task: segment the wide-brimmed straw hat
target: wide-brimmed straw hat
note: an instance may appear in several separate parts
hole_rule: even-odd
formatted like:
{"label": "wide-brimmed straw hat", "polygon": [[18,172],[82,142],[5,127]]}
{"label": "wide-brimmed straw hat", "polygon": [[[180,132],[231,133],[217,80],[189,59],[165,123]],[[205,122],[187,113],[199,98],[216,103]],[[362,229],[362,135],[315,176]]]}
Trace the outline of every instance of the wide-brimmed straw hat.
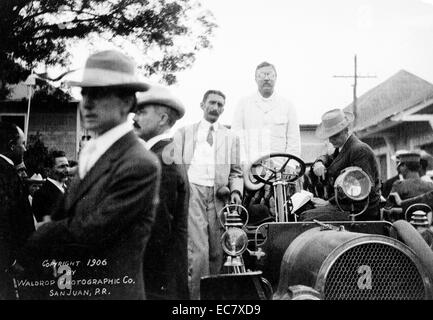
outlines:
{"label": "wide-brimmed straw hat", "polygon": [[70,86],[87,87],[113,87],[126,88],[138,91],[146,91],[150,86],[139,79],[136,73],[136,66],[133,60],[120,52],[113,50],[106,50],[90,55],[87,59],[83,73],[82,81],[66,81]]}
{"label": "wide-brimmed straw hat", "polygon": [[45,181],[42,176],[41,174],[36,174],[36,173],[32,175],[27,181],[30,183],[43,183]]}
{"label": "wide-brimmed straw hat", "polygon": [[180,100],[172,94],[172,92],[167,88],[163,86],[155,85],[151,85],[148,91],[142,92],[137,93],[137,107],[139,108],[148,105],[161,105],[172,109],[176,111],[178,115],[178,119],[182,118],[185,113],[185,108]]}
{"label": "wide-brimmed straw hat", "polygon": [[334,109],[325,113],[322,117],[322,121],[319,125],[316,130],[316,136],[322,139],[328,138],[340,132],[349,126],[354,119],[354,115],[352,113],[344,111],[340,109]]}
{"label": "wide-brimmed straw hat", "polygon": [[391,156],[391,159],[395,162],[399,162],[399,157],[403,154],[409,153],[409,151],[405,149],[400,149],[396,151],[394,155]]}

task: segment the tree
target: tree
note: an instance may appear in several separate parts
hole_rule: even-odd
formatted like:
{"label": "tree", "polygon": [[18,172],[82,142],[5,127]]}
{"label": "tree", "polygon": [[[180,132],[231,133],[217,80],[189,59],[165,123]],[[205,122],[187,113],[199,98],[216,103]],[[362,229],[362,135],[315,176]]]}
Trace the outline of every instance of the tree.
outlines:
{"label": "tree", "polygon": [[166,83],[170,84],[176,82],[176,73],[191,66],[199,50],[210,47],[210,38],[216,25],[210,11],[203,10],[199,2],[187,0],[36,0],[8,0],[0,2],[0,100],[8,93],[7,84],[15,84],[22,80],[38,65],[67,67],[70,62],[70,55],[67,49],[70,42],[85,39],[91,41],[99,37],[113,42],[126,48],[132,43],[142,54],[141,69],[145,75],[159,74]]}

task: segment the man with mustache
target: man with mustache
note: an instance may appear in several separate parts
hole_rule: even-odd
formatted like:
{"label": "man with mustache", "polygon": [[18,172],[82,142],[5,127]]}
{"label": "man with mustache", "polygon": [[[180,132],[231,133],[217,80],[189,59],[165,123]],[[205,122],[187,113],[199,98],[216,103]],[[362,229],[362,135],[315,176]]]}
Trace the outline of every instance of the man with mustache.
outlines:
{"label": "man with mustache", "polygon": [[[276,83],[277,73],[275,66],[268,62],[262,62],[256,67],[255,74],[255,79],[258,91],[240,100],[234,112],[232,122],[232,129],[237,133],[240,138],[241,148],[241,159],[244,169],[251,163],[260,157],[272,153],[288,153],[299,157],[301,152],[300,141],[300,133],[296,111],[292,103],[274,91],[274,88]],[[272,202],[271,198],[272,194],[270,185],[266,185],[256,192],[247,190],[244,202],[250,211],[254,206],[259,206],[263,199],[271,211]],[[300,188],[300,184],[297,187],[291,186],[291,193]],[[248,179],[246,171],[243,176]]]}
{"label": "man with mustache", "polygon": [[231,192],[231,203],[240,204],[243,190],[243,174],[240,166],[239,145],[239,138],[224,126],[217,122],[224,110],[225,96],[221,91],[209,90],[205,93],[200,106],[203,111],[204,117],[200,122],[180,129],[175,135],[176,153],[181,156],[182,162],[186,165],[190,187],[188,234],[189,286],[191,299],[196,300],[200,298],[200,280],[203,276],[220,273],[223,263],[223,250],[220,242],[223,229],[219,222],[217,214],[225,204],[215,196],[221,187],[228,186]]}
{"label": "man with mustache", "polygon": [[232,123],[232,129],[238,131],[241,140],[242,156],[242,162],[250,162],[255,160],[260,156],[273,152],[283,152],[299,156],[301,151],[300,142],[300,132],[295,108],[290,102],[280,95],[275,92],[274,88],[276,83],[277,75],[275,66],[267,62],[262,62],[256,67],[255,78],[258,90],[253,94],[241,99],[234,112]]}
{"label": "man with mustache", "polygon": [[174,163],[171,158],[167,158],[167,150],[171,150],[173,146],[173,139],[170,134],[170,130],[177,120],[183,117],[185,110],[183,105],[166,87],[152,86],[149,91],[137,94],[137,106],[134,118],[135,133],[144,140],[146,148],[156,154],[161,162],[162,171],[161,175],[160,204],[157,209],[155,221],[143,261],[144,279],[147,298],[152,300],[179,299],[184,300],[189,298],[188,289],[188,273],[187,238],[189,186],[186,171],[183,165]]}
{"label": "man with mustache", "polygon": [[69,164],[64,152],[59,150],[53,150],[48,154],[45,165],[48,170],[47,178],[39,190],[34,193],[32,204],[32,208],[37,222],[45,222],[51,220],[51,216],[63,196],[65,192],[65,184],[68,178],[68,172]]}

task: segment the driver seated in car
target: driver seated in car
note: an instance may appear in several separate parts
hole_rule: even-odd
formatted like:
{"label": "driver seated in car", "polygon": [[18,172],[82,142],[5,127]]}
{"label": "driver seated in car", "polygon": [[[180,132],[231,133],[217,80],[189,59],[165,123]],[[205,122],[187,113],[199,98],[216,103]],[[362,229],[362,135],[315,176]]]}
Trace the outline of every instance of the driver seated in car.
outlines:
{"label": "driver seated in car", "polygon": [[334,221],[349,220],[350,216],[349,212],[343,212],[336,204],[332,186],[337,178],[343,170],[349,167],[356,166],[360,168],[369,176],[372,186],[368,199],[368,206],[363,214],[357,217],[358,220],[375,220],[379,219],[380,184],[378,166],[373,150],[349,131],[349,126],[354,119],[353,114],[339,109],[334,109],[325,113],[322,117],[322,121],[316,130],[316,136],[322,139],[328,139],[335,149],[334,154],[321,156],[312,164],[312,172],[318,177],[322,177],[331,187],[327,199],[317,198],[313,198],[313,202],[316,208],[304,212],[299,219],[312,221],[311,220],[315,219],[323,221]]}

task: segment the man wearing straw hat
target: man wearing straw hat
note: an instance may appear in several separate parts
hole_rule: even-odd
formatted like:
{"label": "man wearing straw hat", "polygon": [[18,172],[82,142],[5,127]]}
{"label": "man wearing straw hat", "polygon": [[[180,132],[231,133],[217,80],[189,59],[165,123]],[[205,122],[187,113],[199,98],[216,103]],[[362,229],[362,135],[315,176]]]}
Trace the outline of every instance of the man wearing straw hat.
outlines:
{"label": "man wearing straw hat", "polygon": [[137,106],[134,118],[134,128],[137,135],[145,141],[146,148],[156,154],[160,160],[162,171],[161,175],[160,204],[157,211],[151,237],[147,246],[143,261],[145,286],[147,298],[152,300],[179,299],[183,300],[189,299],[188,286],[188,233],[187,229],[188,223],[189,185],[186,171],[184,165],[175,163],[170,156],[170,152],[174,147],[173,140],[170,130],[177,120],[183,117],[185,113],[184,105],[167,88],[160,86],[153,86],[146,92],[137,94]]}
{"label": "man wearing straw hat", "polygon": [[[367,173],[372,183],[372,189],[369,196],[369,205],[366,211],[357,219],[362,220],[371,220],[378,219],[379,213],[380,187],[378,165],[372,149],[366,144],[361,141],[353,134],[349,133],[349,126],[354,118],[353,114],[339,109],[334,109],[325,113],[322,117],[322,121],[316,130],[316,134],[319,138],[326,139],[334,146],[335,150],[332,155],[324,155],[318,158],[314,163],[312,167],[313,172],[316,176],[324,178],[327,177],[331,186],[342,170],[351,166],[357,166]],[[316,208],[304,212],[301,218],[304,220],[347,220],[349,217],[347,213],[341,212],[335,204],[331,197],[328,202],[321,199],[315,200]]]}
{"label": "man wearing straw hat", "polygon": [[[62,219],[47,223],[35,232],[31,238],[28,252],[49,256],[57,261],[64,259],[62,254],[76,254],[75,259],[82,262],[71,267],[76,279],[84,278],[92,281],[73,285],[72,290],[89,290],[93,294],[85,299],[145,299],[142,268],[142,256],[149,238],[157,207],[161,168],[156,156],[147,150],[135,135],[131,124],[126,119],[136,104],[135,92],[148,90],[149,86],[138,79],[134,62],[123,54],[116,51],[101,51],[88,57],[81,82],[70,82],[71,85],[81,87],[82,100],[80,104],[80,111],[84,128],[93,131],[96,138],[89,142],[80,154],[78,176],[73,182],[58,209],[59,213],[54,215]],[[104,281],[108,281],[103,287],[94,285],[95,281]],[[40,299],[49,298],[43,295]]]}

